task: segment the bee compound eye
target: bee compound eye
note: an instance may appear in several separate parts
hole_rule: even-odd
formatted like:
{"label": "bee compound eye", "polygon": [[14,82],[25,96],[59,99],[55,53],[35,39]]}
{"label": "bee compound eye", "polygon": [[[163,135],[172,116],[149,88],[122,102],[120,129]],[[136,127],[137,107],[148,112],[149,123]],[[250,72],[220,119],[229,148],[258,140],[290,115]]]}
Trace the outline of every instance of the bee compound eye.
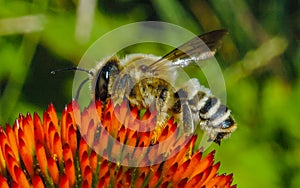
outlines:
{"label": "bee compound eye", "polygon": [[95,98],[97,99],[101,99],[99,100],[104,101],[109,97],[108,94],[108,88],[109,82],[116,78],[119,73],[119,69],[117,63],[113,61],[109,61],[98,71],[96,84],[95,87]]}

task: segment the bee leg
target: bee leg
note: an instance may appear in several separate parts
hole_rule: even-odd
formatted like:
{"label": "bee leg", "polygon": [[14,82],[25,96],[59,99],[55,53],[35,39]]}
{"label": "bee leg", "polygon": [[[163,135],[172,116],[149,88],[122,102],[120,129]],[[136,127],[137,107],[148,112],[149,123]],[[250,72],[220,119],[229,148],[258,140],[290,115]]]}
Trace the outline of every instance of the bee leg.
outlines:
{"label": "bee leg", "polygon": [[187,135],[189,135],[193,134],[194,130],[194,122],[191,110],[188,103],[187,96],[188,98],[188,93],[183,89],[181,89],[174,93],[174,104],[171,110],[171,112],[177,119],[182,120],[178,123],[182,125],[184,133]]}
{"label": "bee leg", "polygon": [[152,140],[152,144],[156,142],[158,137],[162,132],[166,125],[166,122],[169,116],[168,112],[170,100],[171,99],[170,95],[169,86],[164,84],[159,84],[156,89],[156,94],[155,92],[156,99],[154,103],[154,107],[156,112],[157,112],[156,119],[156,125],[157,125],[154,131],[154,135]]}
{"label": "bee leg", "polygon": [[194,123],[191,110],[187,103],[184,103],[182,106],[182,121],[184,132],[185,134],[189,135],[193,134],[195,130],[194,129]]}
{"label": "bee leg", "polygon": [[165,112],[159,112],[161,113],[157,114],[156,119],[156,126],[154,130],[153,129],[153,134],[151,140],[151,144],[155,144],[157,142],[158,138],[162,132],[162,131],[165,127],[166,125],[166,121],[168,118],[168,114]]}
{"label": "bee leg", "polygon": [[125,74],[121,76],[123,77],[118,77],[116,81],[115,82],[111,87],[113,88],[112,90],[111,97],[114,104],[115,105],[121,105],[124,101],[129,99],[129,95],[133,88],[133,83],[132,79],[129,74]]}

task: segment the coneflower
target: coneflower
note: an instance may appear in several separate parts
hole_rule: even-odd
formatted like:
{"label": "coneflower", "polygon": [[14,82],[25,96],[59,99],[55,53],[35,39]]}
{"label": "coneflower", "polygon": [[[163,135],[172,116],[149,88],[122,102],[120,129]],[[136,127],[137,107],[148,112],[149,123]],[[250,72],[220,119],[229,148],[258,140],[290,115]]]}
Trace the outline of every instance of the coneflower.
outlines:
{"label": "coneflower", "polygon": [[[91,104],[81,112],[77,103],[73,101],[67,105],[63,111],[61,119],[58,118],[52,103],[44,113],[42,121],[38,114],[19,115],[13,126],[6,124],[6,129],[0,128],[0,188],[5,187],[207,187],[237,187],[232,184],[232,175],[218,175],[220,162],[214,164],[214,151],[204,157],[201,150],[197,150],[193,147],[198,136],[180,137],[176,122],[172,117],[158,131],[157,127],[151,131],[150,127],[155,127],[155,117],[147,111],[141,112],[135,108],[129,109],[124,105],[113,107],[109,101],[104,110],[100,101]],[[125,147],[130,147],[135,149],[126,151]],[[145,122],[150,126],[144,126]]]}

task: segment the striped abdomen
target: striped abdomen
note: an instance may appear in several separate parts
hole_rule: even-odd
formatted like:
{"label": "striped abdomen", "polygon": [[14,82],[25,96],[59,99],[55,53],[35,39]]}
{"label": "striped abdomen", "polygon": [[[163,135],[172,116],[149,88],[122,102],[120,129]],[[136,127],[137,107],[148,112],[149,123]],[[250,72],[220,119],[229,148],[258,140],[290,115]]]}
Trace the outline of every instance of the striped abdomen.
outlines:
{"label": "striped abdomen", "polygon": [[194,96],[192,100],[189,101],[192,111],[195,115],[196,121],[200,122],[201,129],[205,131],[209,134],[209,139],[214,141],[214,142],[219,144],[223,138],[227,138],[230,134],[232,132],[236,129],[235,123],[231,115],[231,112],[228,107],[221,103],[220,99],[217,98],[207,92],[202,91],[198,91],[198,93]]}

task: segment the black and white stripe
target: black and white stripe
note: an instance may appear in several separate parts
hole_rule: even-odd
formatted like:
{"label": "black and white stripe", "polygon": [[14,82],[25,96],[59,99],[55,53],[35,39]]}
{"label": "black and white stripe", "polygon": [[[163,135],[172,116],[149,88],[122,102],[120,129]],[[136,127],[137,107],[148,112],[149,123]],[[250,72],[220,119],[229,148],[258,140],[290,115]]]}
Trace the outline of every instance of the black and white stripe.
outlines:
{"label": "black and white stripe", "polygon": [[193,116],[195,122],[199,122],[202,130],[206,131],[210,134],[210,139],[219,144],[223,138],[225,138],[229,136],[231,132],[233,132],[236,128],[235,123],[231,115],[231,112],[228,107],[221,103],[220,99],[217,98],[211,94],[209,90],[206,88],[204,89],[200,89],[194,96],[190,98],[189,103]]}

